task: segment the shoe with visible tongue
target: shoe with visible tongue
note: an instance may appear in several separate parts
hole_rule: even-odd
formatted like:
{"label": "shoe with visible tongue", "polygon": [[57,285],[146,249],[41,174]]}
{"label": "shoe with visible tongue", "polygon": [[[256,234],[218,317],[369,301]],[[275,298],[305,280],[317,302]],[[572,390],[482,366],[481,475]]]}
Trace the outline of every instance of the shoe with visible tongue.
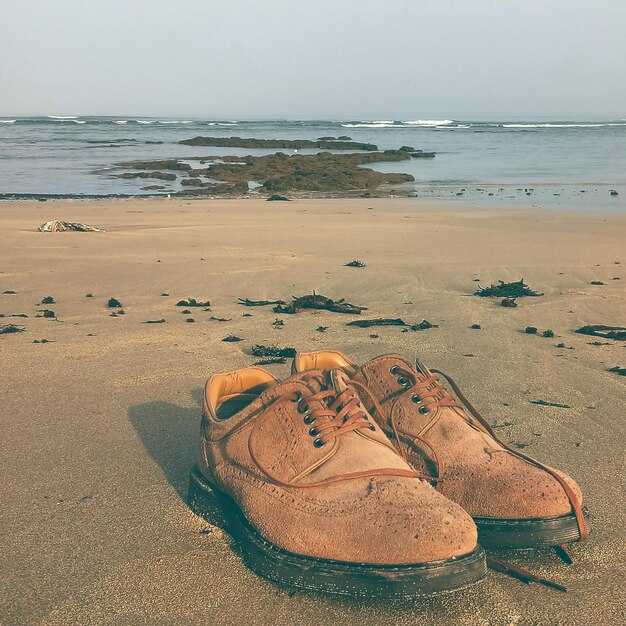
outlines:
{"label": "shoe with visible tongue", "polygon": [[350,377],[364,404],[394,444],[400,455],[421,473],[429,474],[438,491],[460,505],[472,516],[478,527],[479,541],[484,547],[521,547],[552,546],[585,539],[589,531],[587,513],[582,504],[582,494],[578,485],[567,475],[540,463],[500,441],[489,424],[467,400],[453,380],[438,370],[431,370],[418,361],[415,367],[400,356],[393,354],[378,357],[359,367],[339,352],[322,351],[296,354],[291,371],[301,372],[313,367],[324,369],[340,368]]}
{"label": "shoe with visible tongue", "polygon": [[259,574],[285,586],[354,595],[402,597],[431,594],[467,586],[483,578],[486,570],[484,551],[478,546],[475,524],[464,510],[431,487],[397,452],[395,447],[368,413],[347,374],[340,369],[312,369],[280,382],[262,368],[248,368],[212,376],[206,385],[198,461],[191,473],[189,499],[190,508],[207,520],[228,530],[240,542],[246,563]]}

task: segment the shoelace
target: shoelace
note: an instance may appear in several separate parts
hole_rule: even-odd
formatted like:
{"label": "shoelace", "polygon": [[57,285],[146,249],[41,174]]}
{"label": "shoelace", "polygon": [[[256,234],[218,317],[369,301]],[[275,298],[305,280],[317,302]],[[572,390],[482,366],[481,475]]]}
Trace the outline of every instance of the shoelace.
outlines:
{"label": "shoelace", "polygon": [[[369,421],[365,412],[358,407],[360,400],[354,388],[348,387],[338,395],[333,387],[329,387],[304,398],[300,391],[290,393],[287,399],[297,403],[297,411],[304,415],[303,422],[310,426],[309,435],[314,437],[313,446],[320,448],[330,441],[353,430],[365,427],[375,431],[375,426]],[[316,402],[320,402],[323,406],[311,410],[311,405]],[[320,381],[324,387],[326,381]]]}
{"label": "shoelace", "polygon": [[[585,540],[588,535],[582,504],[570,486],[555,470],[512,448],[500,440],[487,421],[469,401],[452,378],[438,369],[429,370],[418,363],[419,368],[430,373],[427,376],[400,366],[393,366],[390,371],[398,377],[397,381],[401,388],[391,396],[396,395],[388,415],[368,388],[357,381],[351,381],[354,385],[363,390],[372,402],[381,419],[390,426],[402,455],[408,461],[401,447],[399,432],[393,416],[394,405],[398,398],[410,393],[412,401],[420,405],[419,412],[425,414],[438,407],[459,408],[462,416],[469,425],[487,434],[506,450],[516,456],[549,473],[559,484],[565,493],[575,516],[579,531],[579,541]],[[444,471],[443,464],[433,447],[422,438],[411,435],[431,451],[437,467],[437,477],[427,478],[439,484],[444,480]],[[456,400],[435,375],[441,375],[450,385],[460,402]]]}

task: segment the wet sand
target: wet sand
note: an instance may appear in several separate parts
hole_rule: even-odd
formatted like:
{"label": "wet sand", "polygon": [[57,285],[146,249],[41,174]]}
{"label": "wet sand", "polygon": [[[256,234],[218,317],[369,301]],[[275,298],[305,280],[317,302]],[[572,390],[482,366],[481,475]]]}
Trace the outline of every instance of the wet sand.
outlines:
{"label": "wet sand", "polygon": [[[626,365],[624,342],[589,346],[596,338],[572,333],[583,324],[626,325],[626,215],[428,206],[427,201],[391,198],[292,202],[144,200],[0,204],[0,313],[30,316],[0,320],[24,325],[26,332],[0,336],[2,407],[1,557],[0,624],[467,624],[624,624],[624,396],[626,380],[606,369]],[[306,349],[341,349],[358,362],[394,350],[450,372],[505,440],[525,447],[524,452],[572,474],[583,486],[595,529],[589,541],[571,548],[574,565],[566,566],[551,550],[502,553],[504,558],[569,587],[567,595],[492,573],[480,586],[438,598],[408,602],[361,602],[290,593],[256,577],[243,566],[226,535],[197,518],[184,504],[188,473],[194,461],[201,388],[210,372],[246,366],[256,359],[246,353],[255,342]],[[243,308],[236,298],[285,299],[313,291],[369,308],[363,317],[400,317],[412,323],[427,319],[440,328],[404,333],[396,327],[364,329],[345,327],[353,317],[329,312],[277,316],[269,308]],[[520,299],[518,308],[502,308],[497,300],[469,296],[479,284],[523,278],[544,297]],[[105,233],[38,233],[36,227],[49,219],[81,221],[107,229]],[[211,310],[184,314],[174,303],[187,297],[211,301]],[[522,333],[526,326],[555,330],[554,339]],[[105,302],[115,296],[126,313],[112,318]],[[529,404],[539,399],[572,406],[567,409]],[[33,317],[43,308],[54,310],[58,320]],[[363,269],[342,266],[355,258],[367,264]],[[230,333],[245,339],[237,344],[220,341]],[[286,377],[289,363],[268,368]],[[53,296],[57,303],[37,306],[44,296]],[[285,322],[280,329],[271,325],[277,317]]]}

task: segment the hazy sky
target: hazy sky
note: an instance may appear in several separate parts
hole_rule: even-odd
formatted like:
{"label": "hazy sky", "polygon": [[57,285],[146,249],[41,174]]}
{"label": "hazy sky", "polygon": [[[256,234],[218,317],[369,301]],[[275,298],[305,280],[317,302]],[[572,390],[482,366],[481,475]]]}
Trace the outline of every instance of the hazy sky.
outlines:
{"label": "hazy sky", "polygon": [[177,116],[244,119],[269,118],[385,119],[493,115],[512,117],[521,115],[626,117],[626,0],[105,0],[0,0],[0,115],[68,114]]}

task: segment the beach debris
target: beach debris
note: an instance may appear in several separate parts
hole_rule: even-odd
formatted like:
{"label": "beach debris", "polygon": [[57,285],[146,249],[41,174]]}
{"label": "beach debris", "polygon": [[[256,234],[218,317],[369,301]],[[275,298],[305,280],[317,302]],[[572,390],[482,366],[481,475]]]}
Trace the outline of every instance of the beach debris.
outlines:
{"label": "beach debris", "polygon": [[228,335],[221,340],[224,342],[238,342],[243,341],[243,339],[239,337],[232,334]]}
{"label": "beach debris", "polygon": [[344,266],[349,267],[360,267],[358,268],[366,267],[366,264],[358,260],[354,260],[345,264],[344,265]]}
{"label": "beach debris", "polygon": [[6,324],[0,324],[0,334],[8,334],[20,332],[24,332],[25,330],[24,326],[10,323]]}
{"label": "beach debris", "polygon": [[293,358],[296,354],[296,350],[291,347],[279,348],[275,346],[268,346],[260,344],[255,344],[250,351],[253,356],[261,357],[284,358]]}
{"label": "beach debris", "polygon": [[379,335],[377,334],[370,334],[369,337],[370,338],[374,339],[379,338]]}
{"label": "beach debris", "polygon": [[47,296],[42,299],[40,304],[54,304],[56,303],[53,296]]}
{"label": "beach debris", "polygon": [[548,338],[553,338],[555,335],[554,331],[552,329],[548,329],[544,331],[543,330],[542,336]]}
{"label": "beach debris", "polygon": [[37,340],[37,339],[32,341],[32,343],[37,344],[42,344],[54,342],[53,340],[49,340],[44,338],[44,339]]}
{"label": "beach debris", "polygon": [[354,326],[364,328],[383,326],[399,326],[403,327],[407,330],[419,331],[432,328],[437,328],[438,326],[424,319],[422,322],[414,324],[410,324],[399,318],[374,318],[376,319],[362,320],[355,320],[345,324],[348,326]]}
{"label": "beach debris", "polygon": [[599,286],[603,286],[607,284],[602,281],[596,280],[590,282],[590,285]]}
{"label": "beach debris", "polygon": [[276,194],[272,194],[265,200],[268,201],[289,201],[291,200],[287,197],[282,195]]}
{"label": "beach debris", "polygon": [[188,300],[179,300],[176,304],[176,306],[191,307],[210,307],[211,305],[210,301],[208,300],[204,302],[195,300],[197,299],[189,297]]}
{"label": "beach debris", "polygon": [[519,442],[514,442],[513,444],[515,448],[519,449],[523,449],[527,447],[529,447],[530,444]]}
{"label": "beach debris", "polygon": [[93,298],[93,294],[92,293],[88,293],[84,296],[87,298]]}
{"label": "beach debris", "polygon": [[35,317],[52,318],[56,318],[55,312],[51,310],[47,309],[42,309],[44,310],[40,310],[40,314],[39,314]]}
{"label": "beach debris", "polygon": [[195,321],[195,319],[193,318],[188,318],[184,321],[187,323],[194,323]]}
{"label": "beach debris", "polygon": [[110,298],[107,303],[107,307],[110,308],[121,308],[122,304],[118,299],[114,298]]}
{"label": "beach debris", "polygon": [[158,324],[165,323],[166,321],[163,317],[162,319],[154,320],[148,320],[141,323],[148,324]]}
{"label": "beach debris", "polygon": [[535,335],[538,333],[538,329],[537,328],[532,326],[529,326],[525,328],[524,332],[527,334],[531,334]]}
{"label": "beach debris", "polygon": [[518,307],[518,305],[515,298],[509,297],[502,299],[500,305],[503,307],[514,308]]}
{"label": "beach debris", "polygon": [[362,328],[366,328],[380,326],[402,326],[404,327],[409,326],[403,319],[399,318],[375,318],[377,319],[362,320],[358,320],[352,321],[346,324],[348,326],[354,326]]}
{"label": "beach debris", "polygon": [[586,325],[574,331],[575,333],[601,337],[607,339],[622,341],[626,340],[626,327],[599,325]]}
{"label": "beach debris", "polygon": [[333,312],[351,314],[361,314],[361,310],[366,310],[365,308],[348,303],[343,298],[335,301],[325,296],[314,293],[300,297],[292,296],[293,300],[292,303],[284,305],[280,304],[274,307],[273,311],[277,313],[294,314],[302,310],[307,309],[327,310]]}
{"label": "beach debris", "polygon": [[470,327],[470,329],[480,329],[482,328],[480,324],[472,324]]}
{"label": "beach debris", "polygon": [[286,363],[287,358],[283,357],[275,357],[271,358],[268,358],[259,360],[254,363],[254,365],[263,365],[282,364]]}
{"label": "beach debris", "polygon": [[325,332],[328,328],[327,326],[319,326],[316,328],[316,332],[320,332],[321,333]]}
{"label": "beach debris", "polygon": [[170,295],[169,293],[164,292],[160,294],[162,297],[166,297]]}
{"label": "beach debris", "polygon": [[618,374],[618,375],[622,376],[626,376],[626,368],[625,368],[617,366],[607,369],[607,371]]}
{"label": "beach debris", "polygon": [[488,287],[480,287],[473,294],[482,297],[492,297],[515,298],[527,296],[540,296],[545,295],[529,288],[522,277],[522,280],[506,283],[500,279],[497,285],[492,284]]}
{"label": "beach debris", "polygon": [[59,220],[50,220],[39,226],[37,230],[41,232],[64,232],[68,231],[85,232],[105,232],[104,230],[91,225],[80,223],[70,222]]}
{"label": "beach debris", "polygon": [[281,305],[285,304],[285,300],[251,300],[247,298],[243,299],[244,298],[238,298],[238,303],[244,306],[253,307],[269,305]]}
{"label": "beach debris", "polygon": [[280,328],[284,326],[284,321],[279,319],[275,319],[273,323],[272,321],[272,326],[275,328]]}
{"label": "beach debris", "polygon": [[551,402],[543,400],[534,400],[529,402],[531,404],[543,406],[562,408],[572,408],[570,405],[558,403]]}
{"label": "beach debris", "polygon": [[565,343],[562,342],[557,344],[556,343],[556,347],[561,349],[565,349],[574,350],[574,348],[570,346],[566,346]]}
{"label": "beach debris", "polygon": [[28,315],[23,313],[18,313],[20,314],[0,314],[0,318],[10,317],[19,318],[26,318],[30,317]]}
{"label": "beach debris", "polygon": [[619,194],[617,190],[611,189],[609,192],[611,196],[618,196]]}
{"label": "beach debris", "polygon": [[212,321],[223,322],[231,321],[233,319],[231,318],[221,318],[213,316],[212,316],[208,319]]}
{"label": "beach debris", "polygon": [[191,314],[191,310],[187,309],[185,309],[181,311],[181,314],[187,315]]}
{"label": "beach debris", "polygon": [[17,292],[12,290],[5,290],[3,293],[3,294],[8,295],[13,295],[17,294]]}
{"label": "beach debris", "polygon": [[541,578],[524,569],[501,560],[497,559],[488,554],[486,558],[487,565],[490,569],[504,574],[521,581],[526,584],[533,582],[543,585],[562,592],[567,592],[567,588],[564,586],[547,579]]}

